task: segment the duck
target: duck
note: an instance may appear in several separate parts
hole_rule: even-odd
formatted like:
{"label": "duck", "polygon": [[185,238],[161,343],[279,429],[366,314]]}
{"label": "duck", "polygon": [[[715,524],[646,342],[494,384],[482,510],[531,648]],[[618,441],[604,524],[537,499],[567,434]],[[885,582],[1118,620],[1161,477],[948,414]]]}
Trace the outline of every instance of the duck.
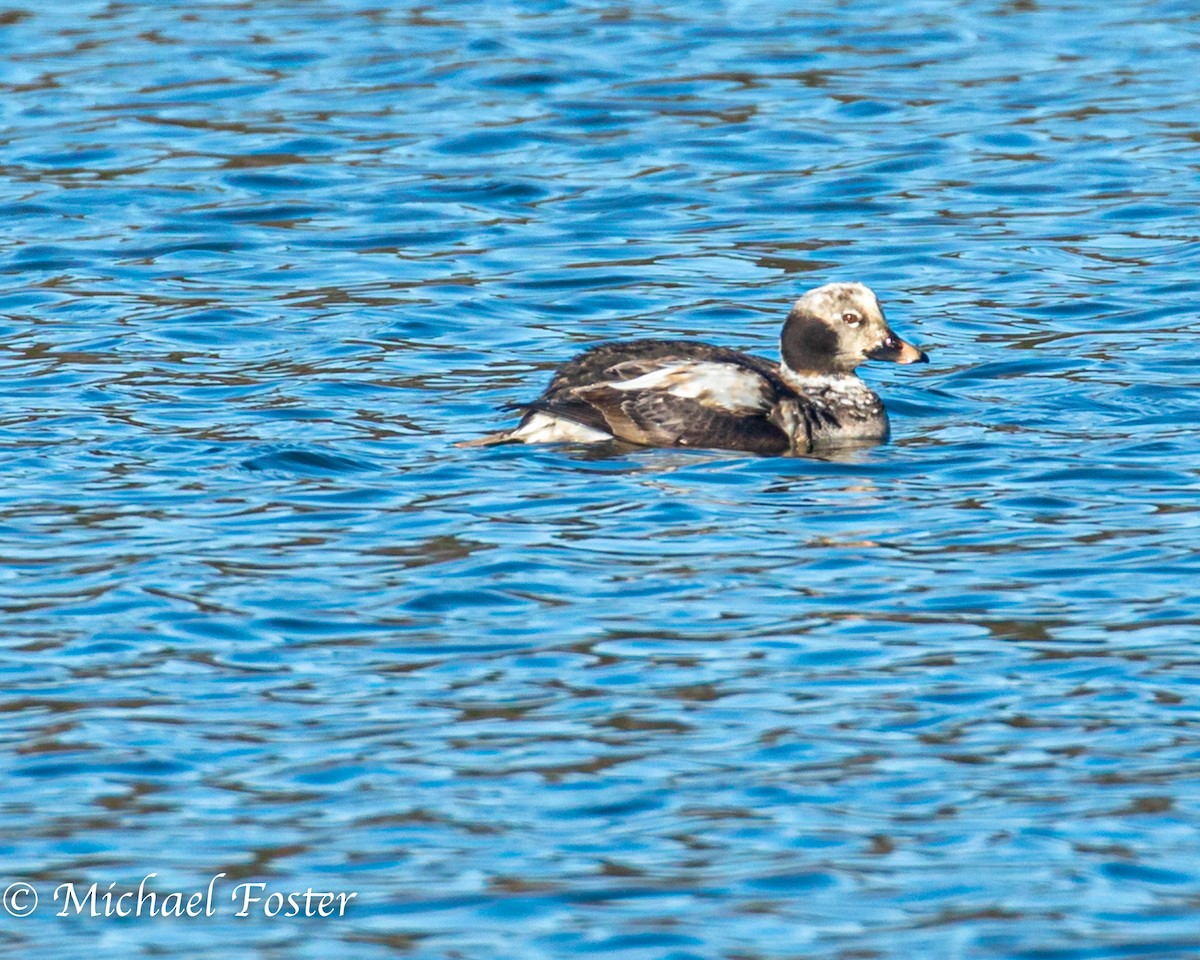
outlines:
{"label": "duck", "polygon": [[763,455],[804,455],[826,447],[883,443],[890,437],[889,421],[881,398],[855,372],[869,359],[907,364],[928,362],[927,354],[893,332],[873,291],[861,282],[835,282],[806,291],[792,306],[781,329],[780,362],[701,341],[677,339],[648,339],[608,342],[591,347],[560,367],[543,393],[532,403],[517,405],[522,415],[516,426],[458,445],[485,446],[507,443],[596,443],[617,440],[643,446],[728,450]]}

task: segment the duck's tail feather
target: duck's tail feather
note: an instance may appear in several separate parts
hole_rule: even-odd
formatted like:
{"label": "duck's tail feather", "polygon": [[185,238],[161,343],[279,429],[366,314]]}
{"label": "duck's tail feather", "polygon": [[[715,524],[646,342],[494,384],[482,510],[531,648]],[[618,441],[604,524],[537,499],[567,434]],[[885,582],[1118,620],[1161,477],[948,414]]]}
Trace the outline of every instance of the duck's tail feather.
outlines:
{"label": "duck's tail feather", "polygon": [[480,438],[464,441],[456,442],[453,446],[461,448],[472,448],[485,447],[513,442],[518,442],[513,436],[515,431],[510,430],[488,434]]}

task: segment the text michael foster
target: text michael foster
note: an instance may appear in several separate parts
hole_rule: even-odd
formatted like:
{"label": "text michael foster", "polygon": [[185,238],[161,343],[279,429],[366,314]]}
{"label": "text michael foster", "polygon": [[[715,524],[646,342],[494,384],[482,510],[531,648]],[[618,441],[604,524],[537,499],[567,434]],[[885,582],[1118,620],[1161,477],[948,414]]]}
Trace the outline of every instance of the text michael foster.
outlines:
{"label": "text michael foster", "polygon": [[218,891],[218,881],[227,875],[223,873],[216,874],[203,890],[165,892],[146,889],[147,883],[159,874],[151,873],[142,878],[136,889],[117,889],[115,881],[102,890],[99,883],[84,885],[67,882],[55,887],[53,901],[62,905],[56,916],[126,917],[135,916],[211,917],[222,911],[223,904],[233,904],[232,916],[245,917],[256,915],[270,918],[309,917],[342,917],[348,904],[358,894],[314,891],[311,887],[303,891],[268,891],[265,882],[242,881],[228,891]]}

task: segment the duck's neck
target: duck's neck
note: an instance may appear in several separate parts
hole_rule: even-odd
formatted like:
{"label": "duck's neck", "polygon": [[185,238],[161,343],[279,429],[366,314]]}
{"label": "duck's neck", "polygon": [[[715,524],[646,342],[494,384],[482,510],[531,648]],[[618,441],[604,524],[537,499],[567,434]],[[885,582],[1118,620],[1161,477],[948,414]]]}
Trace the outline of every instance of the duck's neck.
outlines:
{"label": "duck's neck", "polygon": [[815,389],[869,390],[870,389],[853,371],[845,372],[794,369],[785,363],[780,363],[780,375],[787,385],[800,392],[806,392]]}

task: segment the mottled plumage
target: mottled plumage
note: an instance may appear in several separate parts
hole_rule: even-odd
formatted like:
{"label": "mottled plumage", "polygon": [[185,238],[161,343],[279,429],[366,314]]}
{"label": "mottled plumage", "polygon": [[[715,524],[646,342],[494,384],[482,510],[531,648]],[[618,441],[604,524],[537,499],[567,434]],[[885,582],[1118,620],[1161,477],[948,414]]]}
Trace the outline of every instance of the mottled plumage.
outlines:
{"label": "mottled plumage", "polygon": [[926,361],[925,355],[890,332],[874,294],[862,284],[831,284],[811,290],[798,300],[786,320],[781,340],[782,363],[699,341],[658,339],[603,343],[563,364],[542,396],[527,406],[518,427],[463,444],[469,446],[511,442],[592,442],[615,439],[649,446],[714,448],[772,455],[803,453],[822,445],[886,441],[889,427],[881,400],[853,371],[865,359],[883,359],[906,363]]}

